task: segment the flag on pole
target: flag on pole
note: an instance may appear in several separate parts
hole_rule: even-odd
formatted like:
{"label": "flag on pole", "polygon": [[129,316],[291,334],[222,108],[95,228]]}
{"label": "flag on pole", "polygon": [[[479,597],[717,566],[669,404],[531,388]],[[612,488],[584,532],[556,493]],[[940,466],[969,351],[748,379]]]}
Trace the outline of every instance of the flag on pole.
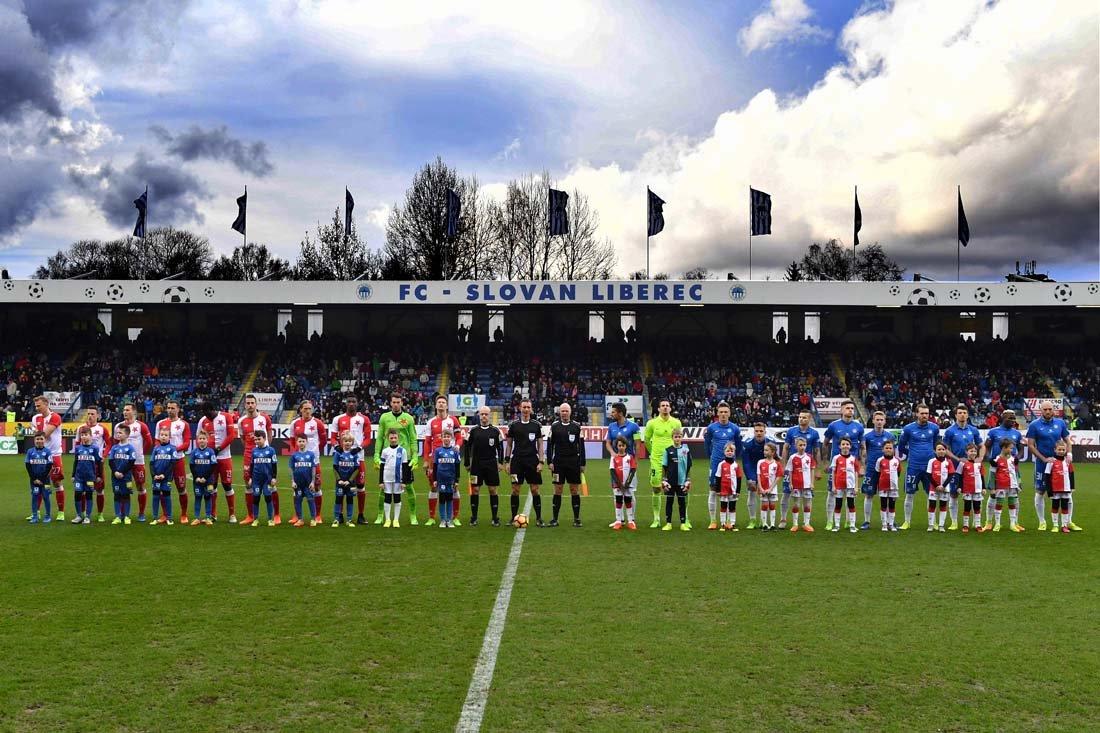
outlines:
{"label": "flag on pole", "polygon": [[347,244],[350,234],[352,226],[352,211],[353,213],[355,203],[351,193],[346,186],[345,191],[345,218],[343,239],[345,244]]}
{"label": "flag on pole", "polygon": [[148,197],[148,187],[145,191],[139,198],[134,200],[134,204],[138,211],[138,215],[133,232],[133,236],[145,239],[146,229],[146,220]]}
{"label": "flag on pole", "polygon": [[860,206],[858,200],[858,191],[855,195],[854,224],[854,242],[853,247],[858,246],[859,244],[859,234],[862,224],[862,216]]}
{"label": "flag on pole", "polygon": [[750,191],[751,235],[755,236],[771,234],[772,217],[771,212],[771,195],[750,187]]}
{"label": "flag on pole", "polygon": [[961,197],[961,188],[958,193],[958,240],[963,246],[967,246],[970,238],[970,232],[967,220],[965,214]]}
{"label": "flag on pole", "polygon": [[569,197],[565,191],[557,190],[551,188],[549,191],[549,220],[548,224],[550,236],[565,235],[569,234],[569,226],[568,213],[567,209]]}
{"label": "flag on pole", "polygon": [[447,238],[454,240],[458,236],[461,208],[461,200],[457,193],[453,190],[447,190],[446,205],[446,210],[445,231]]}
{"label": "flag on pole", "polygon": [[652,236],[658,234],[664,229],[665,223],[663,212],[663,206],[666,202],[647,188],[648,201],[647,206],[647,236]]}
{"label": "flag on pole", "polygon": [[244,194],[236,199],[238,209],[238,213],[236,218],[231,225],[232,229],[245,236],[246,230],[247,190],[247,189]]}

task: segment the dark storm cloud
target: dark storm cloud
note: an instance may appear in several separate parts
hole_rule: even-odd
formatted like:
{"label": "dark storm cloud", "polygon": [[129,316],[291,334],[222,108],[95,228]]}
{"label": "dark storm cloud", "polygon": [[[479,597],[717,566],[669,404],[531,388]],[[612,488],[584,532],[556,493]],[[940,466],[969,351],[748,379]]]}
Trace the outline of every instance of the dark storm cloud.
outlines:
{"label": "dark storm cloud", "polygon": [[206,130],[195,125],[173,136],[168,130],[158,125],[149,129],[165,147],[165,151],[186,161],[192,161],[203,158],[219,161],[228,161],[242,172],[264,177],[275,169],[270,160],[267,145],[262,141],[247,142],[231,136],[226,125]]}
{"label": "dark storm cloud", "polygon": [[45,161],[0,159],[0,166],[4,171],[4,175],[0,176],[0,239],[31,223],[49,203],[60,177],[55,166]]}
{"label": "dark storm cloud", "polygon": [[199,202],[212,197],[202,180],[175,165],[152,160],[144,153],[139,152],[133,162],[121,171],[108,164],[92,172],[72,170],[69,175],[71,183],[80,191],[95,200],[107,221],[122,228],[132,225],[136,215],[133,201],[149,186],[149,226],[202,224],[205,220],[198,210]]}
{"label": "dark storm cloud", "polygon": [[27,113],[36,110],[57,117],[61,112],[54,81],[51,62],[45,47],[41,40],[35,37],[18,4],[0,0],[0,121],[17,122]]}

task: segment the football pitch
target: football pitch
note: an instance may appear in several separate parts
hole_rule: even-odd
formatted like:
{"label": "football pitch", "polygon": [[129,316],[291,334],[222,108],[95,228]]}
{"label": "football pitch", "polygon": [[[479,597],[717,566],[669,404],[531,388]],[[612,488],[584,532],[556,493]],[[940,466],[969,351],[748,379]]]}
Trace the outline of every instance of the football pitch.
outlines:
{"label": "football pitch", "polygon": [[[707,532],[705,492],[694,489],[691,533],[650,531],[650,495],[640,491],[639,532],[614,531],[606,461],[591,461],[581,528],[526,529],[482,725],[482,730],[909,730],[1085,730],[1100,727],[1096,687],[1100,666],[1096,611],[1100,606],[1100,504],[1090,496],[1100,480],[1100,466],[1079,466],[1075,520],[1086,531],[1065,536],[1036,532],[1029,465],[1024,467],[1023,534],[927,534],[923,500],[916,505],[912,531],[891,534],[871,532],[825,534],[823,491],[815,501],[817,534]],[[229,525],[219,496],[220,523],[212,527],[27,525],[29,498],[21,456],[0,457],[1,648],[0,731],[453,730],[458,723],[517,531],[489,526],[488,499],[481,502],[481,526],[444,530],[424,527],[256,528]],[[428,516],[423,475],[417,474],[419,519]],[[377,487],[369,486],[368,515],[373,519]],[[332,490],[326,484],[325,514],[331,523]],[[283,514],[293,511],[284,478]],[[741,499],[738,523],[746,525],[746,502]],[[70,485],[66,515],[74,516]],[[572,519],[567,498],[561,518]]]}

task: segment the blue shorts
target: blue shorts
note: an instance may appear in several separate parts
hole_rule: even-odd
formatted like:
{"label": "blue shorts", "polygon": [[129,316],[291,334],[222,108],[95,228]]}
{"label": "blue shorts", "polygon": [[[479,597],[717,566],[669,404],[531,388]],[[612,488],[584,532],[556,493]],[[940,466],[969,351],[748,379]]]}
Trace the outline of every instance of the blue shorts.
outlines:
{"label": "blue shorts", "polygon": [[216,490],[213,476],[207,477],[207,481],[206,485],[195,483],[193,479],[193,492],[196,497],[201,497],[212,496]]}
{"label": "blue shorts", "polygon": [[1033,477],[1035,492],[1042,494],[1047,494],[1047,489],[1045,485],[1046,474],[1045,469],[1047,464],[1042,462],[1035,464],[1034,479]]}
{"label": "blue shorts", "polygon": [[905,478],[905,493],[908,495],[916,494],[919,488],[923,488],[928,494],[931,487],[931,475],[923,471],[918,473],[911,473],[907,472]]}
{"label": "blue shorts", "polygon": [[716,459],[712,457],[710,461],[710,468],[708,476],[708,486],[712,489],[716,488],[717,484],[717,478],[714,474],[718,466],[724,459],[724,457],[720,459]]}
{"label": "blue shorts", "polygon": [[338,480],[335,486],[335,492],[338,499],[348,496],[357,496],[359,487],[356,484],[352,483],[347,487],[341,487]]}
{"label": "blue shorts", "polygon": [[32,495],[36,495],[45,490],[49,490],[52,488],[48,478],[40,480],[43,482],[41,486],[36,486],[32,481],[30,484],[30,490]]}
{"label": "blue shorts", "polygon": [[87,477],[74,478],[74,491],[77,493],[90,493],[95,490],[96,478],[94,476],[89,478]]}
{"label": "blue shorts", "polygon": [[447,484],[441,483],[437,483],[437,490],[440,495],[453,495],[455,490],[455,486],[453,483]]}
{"label": "blue shorts", "polygon": [[261,496],[270,497],[275,489],[269,484],[263,484],[261,485],[253,483],[249,488],[250,493],[255,497]]}
{"label": "blue shorts", "polygon": [[126,481],[122,482],[112,481],[112,490],[115,495],[127,496],[132,494],[133,486],[132,482]]}
{"label": "blue shorts", "polygon": [[155,495],[162,494],[167,494],[171,493],[173,488],[171,478],[163,481],[154,481],[153,486],[153,492]]}
{"label": "blue shorts", "polygon": [[876,471],[869,471],[864,476],[861,488],[862,494],[869,496],[874,496],[877,492],[877,488],[879,477],[879,473]]}

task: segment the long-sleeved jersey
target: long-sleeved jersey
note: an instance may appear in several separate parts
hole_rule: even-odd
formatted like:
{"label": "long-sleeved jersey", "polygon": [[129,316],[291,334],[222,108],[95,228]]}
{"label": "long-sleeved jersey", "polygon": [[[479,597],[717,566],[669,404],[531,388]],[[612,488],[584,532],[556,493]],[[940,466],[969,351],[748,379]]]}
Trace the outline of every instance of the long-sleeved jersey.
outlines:
{"label": "long-sleeved jersey", "polygon": [[253,487],[265,487],[270,485],[271,481],[277,478],[278,468],[278,455],[274,447],[269,445],[262,447],[255,447],[251,453],[250,474],[250,480]]}
{"label": "long-sleeved jersey", "polygon": [[354,480],[362,462],[362,454],[360,448],[354,447],[349,451],[337,450],[333,452],[333,470],[336,476],[337,481],[344,481],[351,482]]}
{"label": "long-sleeved jersey", "polygon": [[402,465],[409,461],[409,455],[405,448],[400,445],[393,447],[388,445],[379,452],[378,459],[382,468],[382,481],[385,483],[403,483],[403,472]]}
{"label": "long-sleeved jersey", "polygon": [[637,472],[637,460],[635,456],[627,452],[625,455],[613,455],[610,460],[611,487],[614,489],[622,490],[630,488],[633,479]]}
{"label": "long-sleeved jersey", "polygon": [[692,462],[690,450],[686,444],[682,443],[678,448],[675,444],[667,446],[662,456],[662,466],[664,470],[664,479],[671,485],[677,487],[684,487],[689,481]]}
{"label": "long-sleeved jersey", "polygon": [[432,465],[433,458],[436,450],[442,446],[442,438],[444,430],[449,430],[453,433],[452,446],[461,449],[464,439],[461,424],[456,417],[448,415],[444,417],[437,416],[429,420],[427,433],[424,440],[423,451],[423,457],[426,465]]}
{"label": "long-sleeved jersey", "polygon": [[46,449],[50,451],[51,456],[58,456],[62,454],[62,418],[60,414],[49,411],[46,415],[36,414],[32,416],[31,421],[32,426],[35,432],[45,432],[47,426],[52,426],[52,431],[46,438]]}
{"label": "long-sleeved jersey", "polygon": [[956,470],[958,484],[964,495],[980,497],[983,489],[983,482],[981,465],[975,460],[974,462],[968,459],[960,462]]}
{"label": "long-sleeved jersey", "polygon": [[876,470],[878,474],[878,485],[876,488],[880,491],[896,491],[898,490],[901,461],[896,454],[890,457],[881,456],[876,465]]}
{"label": "long-sleeved jersey", "polygon": [[176,458],[183,458],[185,454],[189,452],[192,438],[191,431],[189,423],[181,418],[174,420],[166,418],[156,422],[155,432],[158,434],[163,429],[168,429],[170,438],[169,443],[176,449]]}
{"label": "long-sleeved jersey", "polygon": [[674,430],[682,428],[681,420],[670,415],[666,420],[659,415],[652,418],[646,423],[644,431],[644,441],[649,457],[661,460],[667,447],[673,444],[672,437]]}
{"label": "long-sleeved jersey", "polygon": [[535,420],[517,420],[508,425],[508,435],[507,440],[510,446],[508,457],[510,461],[527,461],[531,463],[536,463],[541,452],[542,426]]}
{"label": "long-sleeved jersey", "polygon": [[353,436],[356,446],[364,450],[372,443],[372,425],[368,416],[358,412],[353,415],[349,415],[345,412],[337,416],[329,426],[329,433],[331,444],[338,446],[340,437],[344,432],[348,432]]}
{"label": "long-sleeved jersey", "polygon": [[152,476],[163,475],[164,479],[158,480],[154,479],[154,489],[161,489],[169,486],[173,476],[175,464],[178,459],[176,447],[170,443],[166,444],[158,443],[151,452],[150,469]]}
{"label": "long-sleeved jersey", "polygon": [[462,460],[458,449],[453,445],[449,447],[438,447],[429,460],[434,468],[434,474],[437,485],[454,488],[458,481]]}
{"label": "long-sleeved jersey", "polygon": [[814,457],[809,453],[794,453],[789,456],[784,473],[790,477],[790,489],[795,490],[811,489],[813,485],[813,470],[816,465]]}
{"label": "long-sleeved jersey", "polygon": [[[108,455],[108,463],[111,474],[111,480],[117,484],[125,483],[131,481],[133,469],[138,460],[136,452],[130,443],[121,443],[113,446]],[[115,477],[114,473],[122,473],[122,478]]]}
{"label": "long-sleeved jersey", "polygon": [[740,457],[742,453],[742,437],[740,427],[734,423],[729,421],[724,424],[716,420],[708,425],[704,435],[704,448],[712,462],[723,460],[725,445],[732,441],[735,447],[735,457]]}
{"label": "long-sleeved jersey", "polygon": [[1073,462],[1067,458],[1061,459],[1056,458],[1045,465],[1045,484],[1047,489],[1053,493],[1069,493],[1075,489],[1075,480]]}
{"label": "long-sleeved jersey", "polygon": [[32,481],[37,480],[46,485],[49,481],[49,476],[53,466],[53,462],[50,447],[45,447],[40,449],[32,447],[27,450],[25,458],[25,465],[28,475]]}
{"label": "long-sleeved jersey", "polygon": [[100,474],[103,460],[99,451],[95,445],[86,445],[78,444],[74,450],[73,480],[78,489],[89,486],[93,487]]}
{"label": "long-sleeved jersey", "polygon": [[549,438],[547,442],[547,453],[546,460],[548,464],[560,464],[570,466],[578,465],[585,466],[585,454],[581,428],[579,424],[572,421],[567,423],[557,420],[552,423]]}
{"label": "long-sleeved jersey", "polygon": [[495,463],[503,463],[504,457],[504,440],[501,431],[495,425],[483,426],[479,424],[469,429],[468,436],[462,447],[463,464],[468,468],[482,466]]}
{"label": "long-sleeved jersey", "polygon": [[933,487],[947,487],[951,482],[952,476],[955,472],[955,467],[953,463],[950,459],[945,457],[944,459],[932,458],[927,465],[927,472],[931,477]]}
{"label": "long-sleeved jersey", "polygon": [[316,478],[316,471],[319,460],[317,454],[307,449],[303,451],[297,451],[290,456],[291,479],[294,488],[299,491],[303,491],[312,486]]}
{"label": "long-sleeved jersey", "polygon": [[740,466],[735,459],[730,459],[724,458],[717,465],[714,472],[714,477],[717,479],[716,484],[716,489],[723,494],[738,493],[740,490],[741,479],[743,474]]}
{"label": "long-sleeved jersey", "polygon": [[191,451],[189,458],[191,472],[193,479],[205,479],[208,486],[217,466],[217,458],[216,451],[208,445],[206,448],[196,448]]}
{"label": "long-sleeved jersey", "polygon": [[858,487],[859,481],[859,461],[857,457],[851,454],[847,456],[837,453],[832,459],[830,466],[832,474],[832,483],[833,489],[854,489]]}
{"label": "long-sleeved jersey", "polygon": [[199,422],[199,430],[207,432],[211,437],[210,445],[215,451],[218,459],[226,459],[231,458],[231,446],[233,441],[238,435],[231,416],[226,412],[218,412],[213,419],[203,417]]}
{"label": "long-sleeved jersey", "polygon": [[327,431],[323,422],[318,417],[313,417],[308,420],[298,417],[291,424],[291,434],[293,438],[304,435],[307,441],[306,449],[315,453],[319,458],[322,454],[322,447],[327,441]]}
{"label": "long-sleeved jersey", "polygon": [[907,459],[907,472],[912,474],[925,473],[928,461],[934,457],[934,447],[939,438],[939,427],[931,421],[922,426],[915,421],[904,426],[898,442],[897,451],[898,455],[905,455]]}
{"label": "long-sleeved jersey", "polygon": [[760,459],[756,464],[757,476],[756,480],[759,491],[765,493],[778,490],[780,481],[784,474],[784,470],[782,464],[777,460]]}
{"label": "long-sleeved jersey", "polygon": [[1019,489],[1019,482],[1016,464],[1017,464],[1016,456],[1010,456],[1006,457],[998,455],[993,461],[994,471],[994,487],[996,490]]}
{"label": "long-sleeved jersey", "polygon": [[135,462],[139,462],[144,463],[145,456],[153,447],[153,437],[145,423],[137,420],[129,423],[123,422],[121,424],[126,425],[130,431],[127,438],[127,442],[134,450]]}
{"label": "long-sleeved jersey", "polygon": [[[404,461],[414,464],[416,459],[418,442],[414,417],[405,411],[397,415],[391,410],[383,413],[379,420],[379,434],[380,440],[387,440],[388,433],[391,428],[398,430],[398,441],[400,446],[404,448],[406,457]],[[376,453],[376,465],[380,462]]]}

